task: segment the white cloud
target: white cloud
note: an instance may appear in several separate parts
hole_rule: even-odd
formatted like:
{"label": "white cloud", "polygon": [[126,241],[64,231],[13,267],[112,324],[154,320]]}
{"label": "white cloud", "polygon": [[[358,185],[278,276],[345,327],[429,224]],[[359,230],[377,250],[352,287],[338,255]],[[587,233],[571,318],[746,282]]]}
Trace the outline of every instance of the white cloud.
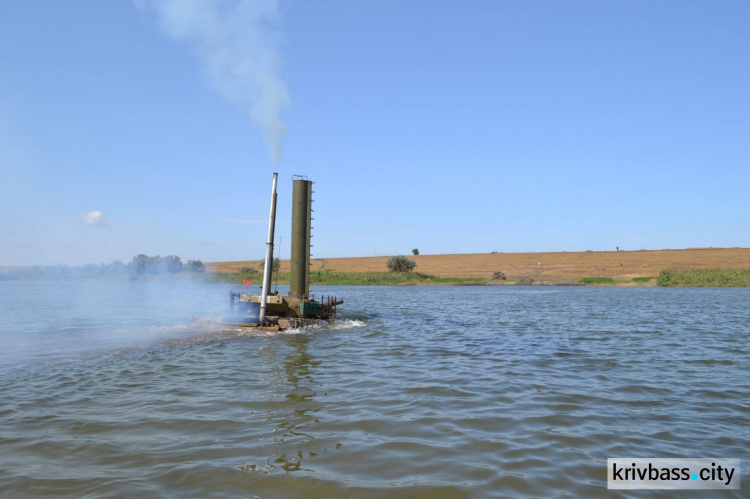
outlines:
{"label": "white cloud", "polygon": [[105,225],[102,212],[98,211],[92,211],[92,212],[82,215],[81,219],[84,224],[95,227],[102,227]]}

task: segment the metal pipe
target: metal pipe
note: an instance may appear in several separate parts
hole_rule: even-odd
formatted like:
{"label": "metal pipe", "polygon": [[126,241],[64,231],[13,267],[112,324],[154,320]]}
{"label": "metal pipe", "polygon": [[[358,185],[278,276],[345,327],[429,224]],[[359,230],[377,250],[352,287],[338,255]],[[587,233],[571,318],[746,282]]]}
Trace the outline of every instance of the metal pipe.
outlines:
{"label": "metal pipe", "polygon": [[267,241],[264,268],[264,272],[259,315],[259,323],[263,325],[266,318],[266,312],[267,296],[270,289],[272,266],[273,268],[273,245],[275,224],[276,206],[276,193],[278,173],[274,172],[272,186],[272,192]]}

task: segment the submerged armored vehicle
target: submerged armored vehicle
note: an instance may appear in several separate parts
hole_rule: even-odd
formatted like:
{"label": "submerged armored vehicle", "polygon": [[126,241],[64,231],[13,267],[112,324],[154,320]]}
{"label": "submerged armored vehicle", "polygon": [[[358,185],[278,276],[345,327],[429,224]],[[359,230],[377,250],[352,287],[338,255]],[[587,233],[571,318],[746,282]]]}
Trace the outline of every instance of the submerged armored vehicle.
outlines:
{"label": "submerged armored vehicle", "polygon": [[221,323],[226,326],[254,328],[265,331],[280,331],[290,328],[296,328],[334,319],[336,315],[336,308],[344,301],[332,296],[315,296],[309,294],[310,245],[312,213],[312,182],[303,177],[293,179],[290,289],[287,296],[278,295],[277,291],[270,291],[273,256],[273,246],[275,226],[277,173],[273,173],[271,204],[265,258],[263,282],[260,295],[230,291],[230,310],[228,315],[223,317]]}

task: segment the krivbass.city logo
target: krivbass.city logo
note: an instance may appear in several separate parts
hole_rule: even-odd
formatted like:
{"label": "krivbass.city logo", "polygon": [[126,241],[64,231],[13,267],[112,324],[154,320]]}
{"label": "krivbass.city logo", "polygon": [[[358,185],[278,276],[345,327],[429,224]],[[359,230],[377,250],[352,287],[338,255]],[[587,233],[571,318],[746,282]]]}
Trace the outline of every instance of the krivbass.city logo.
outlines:
{"label": "krivbass.city logo", "polygon": [[608,458],[608,489],[696,489],[735,490],[740,489],[740,459],[704,458]]}

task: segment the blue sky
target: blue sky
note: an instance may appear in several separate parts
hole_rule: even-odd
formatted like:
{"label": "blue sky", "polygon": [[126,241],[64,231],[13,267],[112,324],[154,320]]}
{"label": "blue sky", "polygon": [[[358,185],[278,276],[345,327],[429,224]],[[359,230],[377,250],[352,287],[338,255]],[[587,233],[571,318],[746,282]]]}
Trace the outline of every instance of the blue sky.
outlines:
{"label": "blue sky", "polygon": [[[0,266],[101,263],[145,253],[209,261],[259,259],[263,253],[272,172],[280,171],[277,237],[281,235],[281,257],[288,256],[292,174],[303,174],[315,181],[314,258],[406,254],[415,246],[424,254],[491,252],[750,246],[750,97],[750,3],[743,1],[373,1],[293,0],[219,3],[222,23],[201,14],[171,24],[155,1],[25,0],[0,6]],[[275,163],[262,118],[250,114],[259,100],[254,84],[259,80],[287,93],[266,109],[286,126],[281,162]],[[239,62],[231,58],[248,54],[220,45],[257,42],[262,50]],[[243,26],[247,16],[233,14],[248,5],[264,14],[255,25]],[[236,67],[247,69],[240,83],[221,80]],[[248,102],[231,94],[247,82]],[[225,70],[212,73],[217,53],[224,58]],[[206,1],[181,2],[202,13]]]}

